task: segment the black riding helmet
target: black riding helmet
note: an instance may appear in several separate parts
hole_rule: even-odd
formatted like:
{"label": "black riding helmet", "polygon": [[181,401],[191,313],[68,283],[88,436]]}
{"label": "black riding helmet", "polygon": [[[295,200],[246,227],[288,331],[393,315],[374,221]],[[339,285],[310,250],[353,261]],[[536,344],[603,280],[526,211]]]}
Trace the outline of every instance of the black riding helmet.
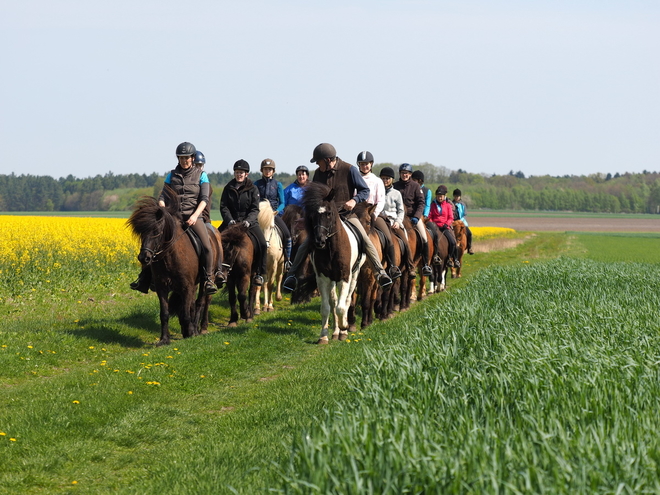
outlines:
{"label": "black riding helmet", "polygon": [[186,142],[182,142],[184,143],[179,144],[176,149],[176,156],[188,156],[193,155],[196,153],[196,149],[194,145],[192,143]]}
{"label": "black riding helmet", "polygon": [[297,176],[298,172],[305,172],[308,176],[309,174],[309,170],[307,166],[303,165],[299,166],[298,166],[295,171],[295,172]]}
{"label": "black riding helmet", "polygon": [[462,193],[460,189],[455,189],[453,192],[453,196],[462,196]]}
{"label": "black riding helmet", "polygon": [[380,177],[384,177],[383,176],[392,178],[393,179],[395,178],[394,171],[391,167],[384,167],[380,172]]}
{"label": "black riding helmet", "polygon": [[234,163],[233,168],[234,171],[241,170],[249,173],[250,171],[250,167],[248,162],[243,159],[240,159]]}
{"label": "black riding helmet", "polygon": [[413,172],[411,178],[414,180],[419,180],[422,182],[424,182],[424,174],[422,171],[418,170]]}
{"label": "black riding helmet", "polygon": [[361,151],[357,156],[356,162],[358,163],[363,162],[373,162],[374,160],[372,153],[368,151]]}
{"label": "black riding helmet", "polygon": [[399,166],[399,172],[408,172],[412,173],[413,171],[413,170],[412,166],[408,163],[404,163]]}
{"label": "black riding helmet", "polygon": [[442,194],[440,195],[446,195],[448,191],[447,187],[444,185],[440,185],[436,190],[436,195]]}

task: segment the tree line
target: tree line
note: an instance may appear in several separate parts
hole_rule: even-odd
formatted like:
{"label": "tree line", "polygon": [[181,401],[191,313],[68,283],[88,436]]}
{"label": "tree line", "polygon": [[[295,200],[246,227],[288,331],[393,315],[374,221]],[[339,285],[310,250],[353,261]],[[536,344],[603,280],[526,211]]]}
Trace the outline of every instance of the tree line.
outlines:
{"label": "tree line", "polygon": [[[587,176],[526,176],[520,171],[502,175],[489,175],[470,173],[461,169],[454,171],[428,163],[421,163],[412,167],[424,172],[427,186],[434,191],[437,185],[444,184],[452,190],[457,187],[462,190],[464,200],[470,209],[496,209],[625,213],[660,213],[660,173],[645,171],[640,174],[595,174]],[[70,175],[65,178],[55,179],[49,176],[17,175],[0,175],[0,211],[12,212],[27,211],[129,211],[139,196],[146,195],[158,196],[163,186],[165,173],[115,175],[111,173],[80,179]],[[233,178],[233,172],[208,172],[209,179],[215,191],[212,198],[213,208],[218,209],[222,187]],[[295,174],[279,173],[274,176],[286,186],[295,180]],[[385,166],[397,167],[387,162],[374,166],[375,173]],[[258,172],[249,175],[253,181],[261,177]]]}

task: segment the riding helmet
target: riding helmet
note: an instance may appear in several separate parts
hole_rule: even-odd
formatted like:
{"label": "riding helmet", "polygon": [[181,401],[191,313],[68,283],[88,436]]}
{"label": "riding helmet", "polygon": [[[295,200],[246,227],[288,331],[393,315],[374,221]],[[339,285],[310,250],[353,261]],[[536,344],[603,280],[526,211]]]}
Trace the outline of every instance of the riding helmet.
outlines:
{"label": "riding helmet", "polygon": [[447,187],[444,185],[440,185],[436,190],[436,195],[440,194],[442,195],[446,195],[448,191]]}
{"label": "riding helmet", "polygon": [[459,189],[455,189],[453,192],[453,196],[462,196],[461,190]]}
{"label": "riding helmet", "polygon": [[266,158],[261,163],[260,169],[262,170],[265,168],[272,168],[274,171],[276,167],[275,164],[275,163],[272,159]]}
{"label": "riding helmet", "polygon": [[357,156],[356,162],[358,163],[363,162],[373,162],[374,160],[372,153],[368,151],[361,151]]}
{"label": "riding helmet", "polygon": [[399,166],[399,172],[408,172],[412,173],[413,171],[413,170],[412,166],[408,163],[404,163]]}
{"label": "riding helmet", "polygon": [[201,151],[197,150],[194,157],[194,164],[202,167],[206,164],[205,156]]}
{"label": "riding helmet", "polygon": [[382,177],[384,176],[389,177],[393,179],[395,178],[394,171],[391,167],[384,167],[380,172],[379,176]]}
{"label": "riding helmet", "polygon": [[411,178],[414,180],[419,180],[422,182],[424,182],[424,174],[422,171],[418,170],[417,170],[413,172]]}
{"label": "riding helmet", "polygon": [[233,168],[234,171],[241,170],[246,172],[250,172],[250,167],[248,162],[243,159],[240,159],[234,163]]}
{"label": "riding helmet", "polygon": [[298,166],[295,171],[295,172],[297,176],[298,172],[305,172],[308,176],[309,174],[309,170],[307,166],[303,165],[299,166]]}
{"label": "riding helmet", "polygon": [[310,161],[310,163],[314,163],[324,159],[331,159],[336,157],[336,151],[333,145],[326,143],[322,143],[315,147],[313,153],[313,157]]}
{"label": "riding helmet", "polygon": [[192,143],[186,142],[182,142],[184,143],[179,144],[176,149],[176,156],[188,156],[193,155],[196,153],[196,149],[194,145]]}

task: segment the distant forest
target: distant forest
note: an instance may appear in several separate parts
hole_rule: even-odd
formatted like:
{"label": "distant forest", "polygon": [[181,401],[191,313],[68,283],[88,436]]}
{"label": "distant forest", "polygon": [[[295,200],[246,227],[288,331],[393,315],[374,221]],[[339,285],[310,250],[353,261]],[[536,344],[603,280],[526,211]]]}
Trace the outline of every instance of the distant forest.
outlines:
{"label": "distant forest", "polygon": [[[526,176],[520,171],[502,175],[473,174],[462,170],[453,171],[427,163],[412,166],[424,172],[427,186],[434,191],[438,184],[446,184],[451,192],[455,187],[462,190],[464,200],[470,209],[494,209],[620,213],[660,213],[660,173],[645,171],[640,174],[597,174],[586,176]],[[49,176],[15,175],[0,175],[0,211],[119,211],[132,209],[136,199],[143,195],[157,196],[162,188],[165,174],[138,174],[116,175],[109,173],[101,176],[79,179],[72,176],[56,179]],[[214,209],[218,208],[222,187],[234,177],[232,171],[221,173],[208,173],[214,192],[212,199]],[[294,174],[279,173],[274,176],[286,186],[296,179]],[[385,166],[397,167],[387,162],[374,166],[375,173]],[[261,177],[258,172],[249,175],[253,181]]]}

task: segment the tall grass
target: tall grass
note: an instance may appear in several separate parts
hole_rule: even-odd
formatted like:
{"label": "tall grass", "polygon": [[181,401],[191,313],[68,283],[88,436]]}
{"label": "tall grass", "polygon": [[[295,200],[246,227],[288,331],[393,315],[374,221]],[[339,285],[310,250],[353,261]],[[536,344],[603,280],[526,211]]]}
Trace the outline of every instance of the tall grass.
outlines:
{"label": "tall grass", "polygon": [[596,493],[657,493],[660,489],[660,331],[660,266],[645,264],[602,263],[564,258],[551,262],[481,271],[473,280],[416,317],[387,325],[387,337],[377,345],[365,349],[365,358],[349,379],[355,397],[328,410],[316,425],[296,437],[289,464],[280,471],[283,493]]}

